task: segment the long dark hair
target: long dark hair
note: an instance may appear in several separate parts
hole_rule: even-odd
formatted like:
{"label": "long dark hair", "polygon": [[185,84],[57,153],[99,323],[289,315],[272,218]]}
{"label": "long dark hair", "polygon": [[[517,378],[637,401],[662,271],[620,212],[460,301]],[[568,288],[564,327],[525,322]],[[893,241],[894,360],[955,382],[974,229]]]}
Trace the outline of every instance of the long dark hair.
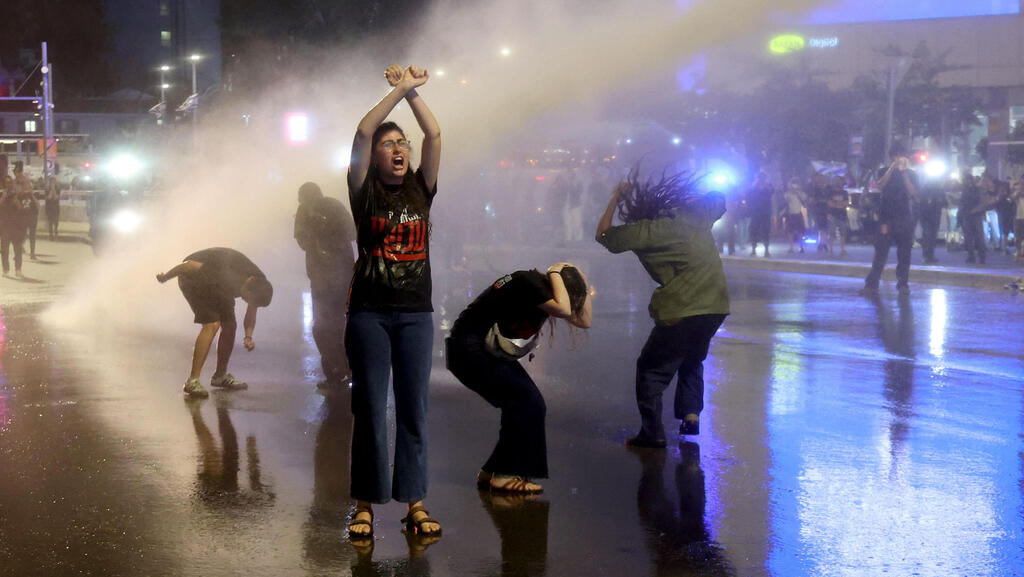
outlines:
{"label": "long dark hair", "polygon": [[569,296],[571,312],[574,317],[578,317],[581,313],[587,297],[587,288],[586,283],[582,275],[578,269],[574,267],[563,267],[560,274]]}
{"label": "long dark hair", "polygon": [[[560,275],[566,288],[569,298],[572,317],[578,318],[582,313],[588,294],[589,290],[583,276],[576,267],[566,266],[561,269]],[[571,349],[575,349],[578,344],[576,327],[571,323],[567,323],[569,329]],[[556,319],[553,317],[549,319],[550,328],[549,347],[553,344],[555,324]]]}
{"label": "long dark hair", "polygon": [[[367,177],[371,179],[371,190],[375,198],[379,199],[385,207],[397,214],[401,214],[402,210],[406,209],[419,215],[427,221],[428,232],[431,228],[430,217],[430,207],[424,192],[417,186],[409,171],[401,184],[400,194],[387,194],[385,188],[385,184],[379,179],[379,168],[372,163]],[[392,131],[397,131],[406,139],[406,134],[396,122],[388,121],[379,125],[373,134],[371,141],[371,150],[375,151],[383,135]],[[412,171],[411,167],[407,170]]]}
{"label": "long dark hair", "polygon": [[673,216],[673,211],[683,208],[702,195],[697,191],[700,178],[689,170],[669,175],[665,170],[657,181],[652,177],[642,180],[639,176],[639,162],[630,171],[622,182],[623,187],[617,205],[618,215],[623,222],[627,223]]}

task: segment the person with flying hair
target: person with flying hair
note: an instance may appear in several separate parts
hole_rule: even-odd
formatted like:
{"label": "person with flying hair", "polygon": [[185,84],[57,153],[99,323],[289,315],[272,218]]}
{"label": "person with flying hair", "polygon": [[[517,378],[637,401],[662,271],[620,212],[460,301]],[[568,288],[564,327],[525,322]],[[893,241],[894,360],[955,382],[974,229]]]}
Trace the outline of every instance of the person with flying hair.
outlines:
{"label": "person with flying hair", "polygon": [[[674,415],[680,420],[679,435],[698,435],[704,392],[703,365],[712,339],[730,311],[727,284],[711,226],[725,213],[725,198],[720,192],[699,192],[700,178],[685,172],[640,180],[638,167],[634,167],[625,179],[617,185],[597,226],[596,240],[612,253],[634,252],[650,276],[658,283],[649,305],[649,312],[655,323],[637,361],[636,378],[636,397],[641,419],[640,431],[626,441],[628,446],[661,449],[667,445],[662,416],[662,396],[674,376],[678,378],[674,403]],[[616,212],[624,224],[612,226]]]}

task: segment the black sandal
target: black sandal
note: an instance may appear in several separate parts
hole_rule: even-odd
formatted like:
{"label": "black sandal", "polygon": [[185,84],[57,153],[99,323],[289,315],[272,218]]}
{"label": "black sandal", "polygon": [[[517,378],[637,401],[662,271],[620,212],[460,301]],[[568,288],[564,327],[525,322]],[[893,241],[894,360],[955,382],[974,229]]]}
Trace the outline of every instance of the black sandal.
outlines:
{"label": "black sandal", "polygon": [[[426,523],[432,523],[440,525],[439,521],[430,517],[429,512],[421,505],[417,505],[409,509],[407,516],[401,519],[401,522],[405,524],[407,533],[415,535],[420,535],[425,537],[430,536],[440,536],[442,532],[440,528],[433,531],[425,531],[421,526]],[[418,520],[414,520],[415,514],[421,512],[426,515]]]}
{"label": "black sandal", "polygon": [[489,485],[492,492],[512,494],[539,494],[543,492],[543,488],[540,484],[533,483],[522,477],[517,476],[505,477],[496,477],[492,475],[489,481]]}
{"label": "black sandal", "polygon": [[476,482],[478,489],[482,490],[486,490],[490,489],[490,482],[493,474],[487,472],[483,470],[480,470],[477,475]]}
{"label": "black sandal", "polygon": [[[371,508],[365,507],[357,507],[353,513],[352,520],[348,526],[348,535],[350,540],[361,540],[372,539],[373,535],[373,512]],[[352,527],[369,526],[369,532],[363,533],[353,532]],[[355,518],[361,513],[368,513],[371,518],[368,520]]]}

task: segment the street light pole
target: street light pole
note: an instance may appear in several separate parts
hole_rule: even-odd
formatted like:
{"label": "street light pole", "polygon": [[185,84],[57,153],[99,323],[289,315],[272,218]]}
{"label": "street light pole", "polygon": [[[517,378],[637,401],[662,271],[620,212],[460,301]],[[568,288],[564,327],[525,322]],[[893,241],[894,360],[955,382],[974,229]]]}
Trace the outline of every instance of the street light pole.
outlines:
{"label": "street light pole", "polygon": [[891,161],[890,156],[893,132],[894,116],[895,84],[896,66],[892,65],[889,69],[888,96],[887,117],[887,125],[884,154],[886,165]]}
{"label": "street light pole", "polygon": [[42,42],[42,58],[41,71],[43,75],[43,114],[44,134],[43,157],[43,169],[44,181],[50,174],[50,169],[48,165],[51,146],[57,145],[53,139],[52,112],[52,102],[51,68],[48,59],[47,42]]}
{"label": "street light pole", "polygon": [[[166,65],[162,65],[160,68],[160,99],[161,113],[162,115],[166,114],[166,90],[168,86],[165,79],[165,73],[170,70],[170,66]],[[160,118],[161,124],[163,121],[163,115]]]}
{"label": "street light pole", "polygon": [[192,54],[189,58],[191,63],[192,79],[192,97],[194,100],[192,110],[193,132],[193,137],[194,145],[198,142],[197,133],[197,124],[198,120],[197,116],[198,110],[199,100],[197,88],[197,81],[196,66],[201,57],[197,54]]}

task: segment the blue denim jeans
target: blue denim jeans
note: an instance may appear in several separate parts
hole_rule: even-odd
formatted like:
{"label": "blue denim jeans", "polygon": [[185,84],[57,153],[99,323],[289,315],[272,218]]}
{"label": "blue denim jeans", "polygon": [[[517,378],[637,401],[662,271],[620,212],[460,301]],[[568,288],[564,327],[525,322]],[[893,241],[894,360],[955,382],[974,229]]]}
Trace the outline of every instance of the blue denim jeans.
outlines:
{"label": "blue denim jeans", "polygon": [[675,418],[682,420],[686,414],[700,414],[703,408],[704,381],[703,376],[703,362],[707,356],[711,339],[725,319],[725,315],[709,314],[684,318],[671,326],[655,326],[644,346],[637,362],[636,383],[636,396],[642,424],[639,436],[651,440],[665,440],[665,432],[662,420],[662,396],[675,375],[677,380],[674,408]]}
{"label": "blue denim jeans", "polygon": [[[360,311],[349,314],[345,343],[353,378],[352,389],[352,408],[354,420],[351,468],[351,494],[354,499],[381,504],[393,499],[401,502],[412,503],[423,499],[427,489],[427,466],[426,417],[433,342],[432,312],[383,312]],[[387,425],[387,402],[389,378],[393,367],[396,427],[395,466],[390,482]]]}

